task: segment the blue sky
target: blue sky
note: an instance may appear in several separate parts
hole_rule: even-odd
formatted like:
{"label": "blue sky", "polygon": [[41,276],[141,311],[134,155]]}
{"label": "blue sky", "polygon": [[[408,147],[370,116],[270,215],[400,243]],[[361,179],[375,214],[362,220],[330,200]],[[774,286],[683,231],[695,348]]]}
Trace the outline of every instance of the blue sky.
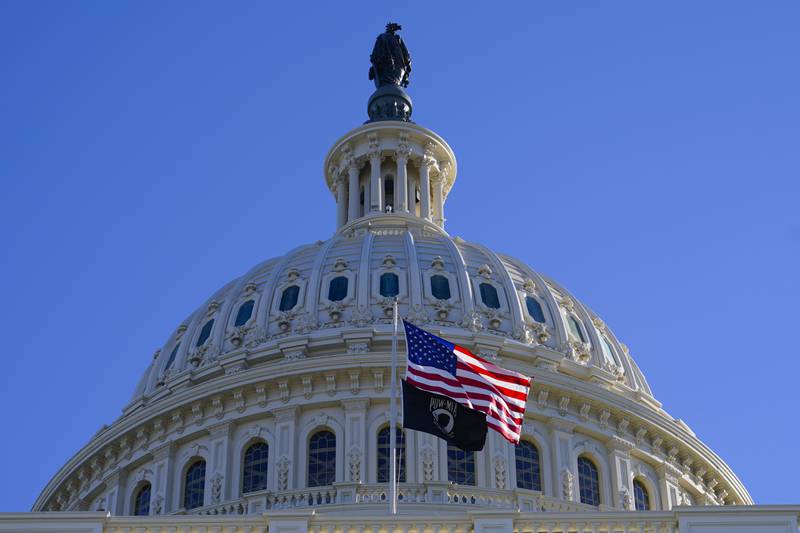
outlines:
{"label": "blue sky", "polygon": [[249,2],[5,2],[0,5],[0,274],[3,371],[0,375],[0,454],[5,482],[0,487],[0,511],[27,510],[52,474],[102,426],[116,419],[153,353],[180,322],[214,290],[262,260],[333,234],[335,206],[322,181],[322,159],[333,141],[366,119],[368,57],[375,36],[389,19],[400,21],[413,58],[414,120],[447,138],[459,160],[459,177],[447,204],[447,231],[517,257],[560,282],[604,318],[640,364],[659,400],[733,467],[758,503],[798,503],[797,406],[800,221],[796,202],[800,192],[800,49],[797,32],[800,4],[794,1],[448,3],[444,2],[283,3]]}

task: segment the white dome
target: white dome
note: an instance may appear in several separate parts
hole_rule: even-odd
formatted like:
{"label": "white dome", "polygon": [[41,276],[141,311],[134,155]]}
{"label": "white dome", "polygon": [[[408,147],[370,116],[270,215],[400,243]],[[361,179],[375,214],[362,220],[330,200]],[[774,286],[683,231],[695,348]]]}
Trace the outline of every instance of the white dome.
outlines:
{"label": "white dome", "polygon": [[[619,343],[604,322],[559,285],[515,259],[494,252],[485,246],[450,237],[437,226],[399,215],[379,215],[357,227],[340,232],[327,241],[298,247],[284,256],[265,261],[216,292],[207,302],[183,321],[155,356],[135,392],[134,401],[145,400],[183,373],[224,369],[219,363],[233,353],[260,351],[265,346],[277,346],[289,339],[304,338],[313,346],[317,339],[329,344],[334,337],[345,338],[354,329],[373,328],[386,329],[391,323],[390,312],[392,299],[380,294],[380,277],[385,273],[397,274],[400,316],[494,358],[500,350],[524,351],[524,362],[535,366],[564,365],[572,371],[582,368],[581,379],[603,383],[610,390],[635,399],[638,392],[651,397],[650,388],[624,345]],[[348,279],[347,295],[339,303],[328,300],[330,280],[339,276]],[[431,276],[443,276],[449,285],[450,299],[440,300],[431,293]],[[281,297],[286,287],[298,287],[297,305],[287,312],[279,310]],[[241,319],[253,305],[245,324],[236,327],[237,316],[243,304],[248,303]],[[208,341],[198,348],[198,337],[213,319]],[[497,295],[497,301],[483,302],[480,286]]]}
{"label": "white dome", "polygon": [[[116,514],[133,514],[136,495],[147,485],[148,513],[255,513],[277,508],[330,505],[371,506],[386,499],[387,486],[378,479],[378,434],[388,421],[392,300],[396,295],[401,316],[503,366],[534,377],[521,436],[536,453],[539,484],[526,486],[517,475],[518,449],[491,431],[485,449],[474,456],[472,485],[450,483],[450,452],[442,440],[414,431],[406,435],[407,477],[400,490],[405,505],[457,504],[490,508],[556,511],[634,509],[633,497],[645,490],[651,509],[668,509],[677,504],[751,504],[750,496],[730,468],[681,422],[664,412],[628,351],[596,315],[560,286],[519,261],[444,232],[444,201],[456,178],[456,158],[442,138],[418,125],[391,121],[364,125],[341,138],[325,158],[326,181],[337,201],[337,231],[331,239],[296,248],[284,256],[265,261],[219,290],[178,326],[154,356],[121,418],[99,432],[54,476],[34,505],[35,510],[107,509]],[[335,452],[326,486],[311,484],[310,438],[324,429]],[[255,441],[261,443],[266,470],[256,491],[243,488],[244,454]],[[596,505],[587,505],[582,492],[580,464],[587,459],[596,467]],[[203,464],[192,506],[184,499],[190,465]]]}

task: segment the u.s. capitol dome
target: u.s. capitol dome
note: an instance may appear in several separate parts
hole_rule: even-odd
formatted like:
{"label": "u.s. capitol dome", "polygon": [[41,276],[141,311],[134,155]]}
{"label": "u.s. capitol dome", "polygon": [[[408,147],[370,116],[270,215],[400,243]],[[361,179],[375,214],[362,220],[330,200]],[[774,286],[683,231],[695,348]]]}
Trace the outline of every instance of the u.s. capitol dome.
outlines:
{"label": "u.s. capitol dome", "polygon": [[388,432],[393,301],[398,299],[400,316],[500,364],[534,378],[519,447],[490,431],[484,451],[463,452],[430,435],[411,431],[404,433],[399,493],[401,509],[451,512],[474,509],[562,512],[626,510],[668,510],[677,505],[752,504],[749,494],[730,468],[681,421],[663,411],[627,348],[599,317],[559,284],[516,259],[446,233],[444,207],[457,175],[456,156],[442,137],[410,121],[410,101],[402,90],[377,91],[370,102],[371,121],[336,140],[324,161],[325,182],[336,202],[336,231],[329,239],[299,246],[285,254],[260,263],[214,293],[195,312],[168,328],[172,331],[153,356],[121,418],[99,432],[58,471],[35,502],[34,511],[104,510],[116,515],[250,514],[279,509],[311,508],[323,512],[383,510],[388,494]]}

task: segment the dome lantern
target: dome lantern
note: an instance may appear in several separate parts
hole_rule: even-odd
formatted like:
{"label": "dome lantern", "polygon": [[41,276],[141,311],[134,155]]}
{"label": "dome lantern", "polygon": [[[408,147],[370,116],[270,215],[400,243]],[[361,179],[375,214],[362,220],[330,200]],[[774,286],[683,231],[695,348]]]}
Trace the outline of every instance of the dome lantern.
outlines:
{"label": "dome lantern", "polygon": [[371,57],[370,79],[374,79],[377,89],[370,98],[368,106],[369,122],[350,132],[336,142],[325,158],[324,171],[326,182],[337,203],[336,226],[340,229],[363,219],[390,214],[422,219],[444,228],[444,202],[456,176],[456,159],[452,150],[444,140],[432,131],[410,122],[411,99],[402,88],[407,86],[410,69],[410,57],[403,41],[395,32],[401,28],[398,24],[388,23],[386,32],[377,38]]}

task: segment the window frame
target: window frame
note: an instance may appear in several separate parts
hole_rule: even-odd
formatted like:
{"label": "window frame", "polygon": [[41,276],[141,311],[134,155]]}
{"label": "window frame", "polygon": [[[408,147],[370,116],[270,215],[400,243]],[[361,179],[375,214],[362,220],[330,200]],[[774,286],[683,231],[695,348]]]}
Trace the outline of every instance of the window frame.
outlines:
{"label": "window frame", "polygon": [[[249,494],[269,489],[269,478],[271,471],[271,462],[272,458],[270,452],[270,444],[265,438],[253,438],[246,443],[241,452],[241,464],[240,481],[239,486],[241,495]],[[247,454],[253,447],[258,445],[262,445],[266,447],[266,460],[261,463],[265,465],[264,480],[264,486],[260,488],[245,490],[247,463]]]}
{"label": "window frame", "polygon": [[[188,461],[183,469],[181,479],[181,504],[183,509],[188,510],[196,509],[205,505],[206,495],[205,484],[206,486],[207,460],[203,457],[194,457]],[[187,506],[188,492],[188,478],[190,470],[201,463],[203,464],[202,485],[199,489],[202,500],[200,504],[190,507]]]}
{"label": "window frame", "polygon": [[[337,482],[337,466],[339,447],[339,442],[335,431],[329,427],[319,427],[310,432],[307,438],[306,457],[306,488],[313,488],[330,486]],[[315,437],[322,433],[330,433],[333,439],[333,445],[332,450],[333,454],[332,461],[332,469],[325,470],[332,470],[332,475],[329,484],[312,484],[312,477],[311,473],[312,463],[311,459],[312,455],[312,443]],[[328,447],[324,453],[330,453],[330,447]]]}
{"label": "window frame", "polygon": [[[473,487],[478,485],[477,474],[477,460],[475,451],[465,451],[447,443],[447,480],[452,483],[464,486],[469,486]],[[470,473],[468,468],[464,468],[464,473],[465,481],[462,483],[452,478],[458,477],[452,474],[461,474],[453,469],[455,461],[467,465],[471,464],[472,468]],[[465,454],[463,458],[452,457],[451,452],[454,454],[458,453]],[[468,481],[471,474],[471,483]]]}
{"label": "window frame", "polygon": [[[514,456],[515,460],[516,484],[517,489],[538,491],[539,492],[543,492],[544,478],[543,473],[541,448],[532,439],[526,438],[521,438],[519,444],[515,448],[515,452]],[[539,472],[535,472],[538,476],[538,488],[535,487],[536,476],[533,476],[532,488],[524,487],[520,486],[520,458],[517,454],[517,450],[522,448],[523,444],[529,445],[536,453],[536,465]]]}
{"label": "window frame", "polygon": [[[375,460],[376,468],[376,483],[388,483],[390,475],[390,443],[390,425],[382,425],[375,434],[376,446]],[[407,461],[408,451],[408,440],[403,428],[398,426],[396,429],[396,440],[402,440],[402,446],[403,454],[399,457],[398,482],[403,483],[407,482],[408,476],[408,465]],[[384,459],[386,463],[386,480],[381,480],[382,468],[381,462],[382,456],[382,449],[381,436],[385,431],[387,435],[386,440],[386,450]],[[397,447],[398,453],[401,448]]]}
{"label": "window frame", "polygon": [[[576,458],[578,478],[578,490],[579,502],[587,505],[598,506],[602,504],[603,500],[602,479],[600,469],[596,460],[587,454],[581,454]],[[582,475],[581,466],[582,462],[587,463],[592,467],[596,475],[595,479],[587,480],[597,487],[595,492],[594,487],[586,487],[586,491],[584,491],[584,487],[582,481],[585,479]],[[584,501],[584,493],[590,491],[596,494],[596,503]]]}
{"label": "window frame", "polygon": [[[150,514],[153,493],[152,488],[152,484],[149,479],[144,479],[135,486],[132,495],[133,497],[131,503],[131,516],[149,516]],[[141,514],[139,512],[139,498],[145,489],[149,489],[149,493],[147,503],[147,513]]]}

